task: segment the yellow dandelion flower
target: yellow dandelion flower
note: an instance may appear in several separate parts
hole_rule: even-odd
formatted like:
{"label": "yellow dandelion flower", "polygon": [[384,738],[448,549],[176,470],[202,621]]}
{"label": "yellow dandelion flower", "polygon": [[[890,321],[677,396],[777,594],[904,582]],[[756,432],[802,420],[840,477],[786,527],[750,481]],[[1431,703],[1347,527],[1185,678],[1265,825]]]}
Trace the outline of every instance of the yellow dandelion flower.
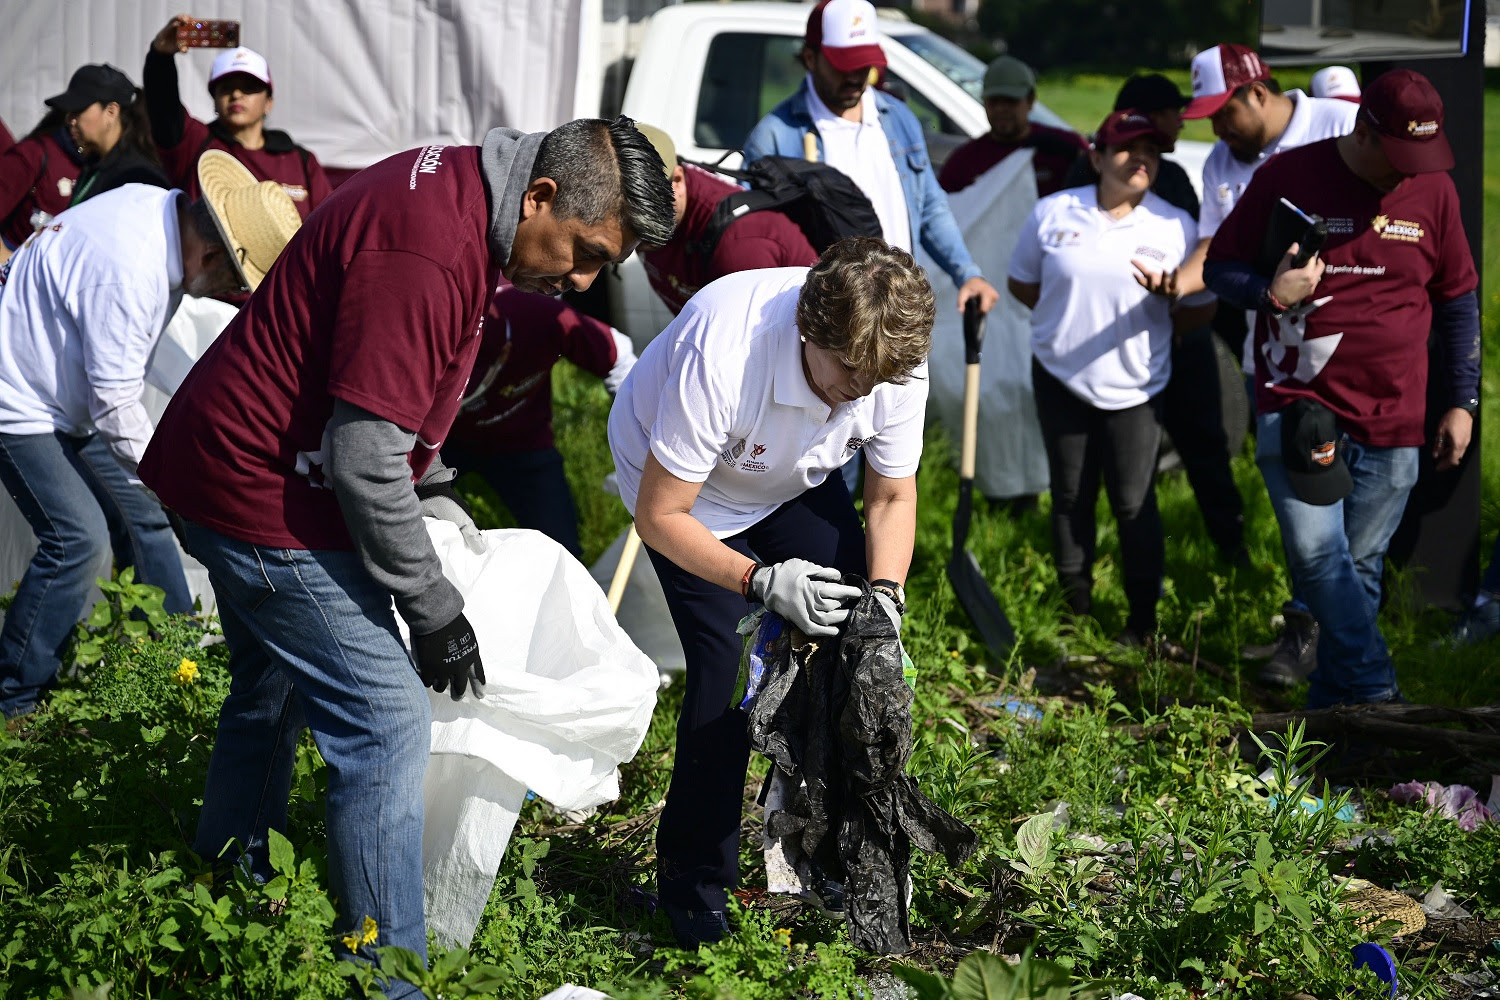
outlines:
{"label": "yellow dandelion flower", "polygon": [[791,934],[789,929],[783,928],[776,928],[773,933],[773,937],[777,944],[784,949],[789,949],[791,944]]}
{"label": "yellow dandelion flower", "polygon": [[363,920],[362,926],[356,931],[342,938],[343,943],[350,952],[357,951],[360,947],[374,944],[378,936],[378,926],[376,921],[367,915]]}
{"label": "yellow dandelion flower", "polygon": [[192,683],[196,680],[199,671],[196,662],[184,657],[171,677],[178,685],[187,685]]}

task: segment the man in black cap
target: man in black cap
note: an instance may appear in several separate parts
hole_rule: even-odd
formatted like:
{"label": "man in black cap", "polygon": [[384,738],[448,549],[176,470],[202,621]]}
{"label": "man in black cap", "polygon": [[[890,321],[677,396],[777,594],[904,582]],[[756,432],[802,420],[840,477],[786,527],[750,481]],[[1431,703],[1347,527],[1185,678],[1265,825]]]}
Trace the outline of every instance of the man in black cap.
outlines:
{"label": "man in black cap", "polygon": [[[1243,502],[1231,473],[1228,441],[1222,420],[1222,391],[1210,325],[1178,335],[1173,339],[1171,376],[1163,396],[1162,421],[1192,486],[1209,535],[1225,559],[1242,564],[1247,558],[1243,537]],[[1162,134],[1173,141],[1162,152],[1171,152],[1182,129],[1182,109],[1189,101],[1167,77],[1156,73],[1131,76],[1118,92],[1114,110],[1134,109],[1145,114]],[[1180,164],[1162,156],[1153,193],[1198,218],[1201,205],[1188,174]],[[1068,178],[1067,187],[1085,185],[1097,180],[1087,158],[1081,158]]]}
{"label": "man in black cap", "polygon": [[[1458,195],[1448,174],[1455,161],[1443,131],[1444,106],[1428,79],[1401,68],[1382,75],[1366,88],[1352,133],[1283,152],[1260,168],[1209,246],[1204,278],[1220,299],[1256,312],[1254,351],[1258,422],[1257,458],[1283,537],[1290,571],[1320,627],[1316,669],[1310,678],[1309,707],[1401,700],[1394,665],[1377,624],[1383,559],[1419,472],[1419,448],[1428,445],[1438,471],[1457,467],[1468,447],[1477,400],[1480,336],[1476,272],[1459,215]],[[1321,254],[1293,268],[1293,241],[1272,274],[1260,269],[1272,216],[1282,199],[1323,219],[1328,235]],[[1439,374],[1448,402],[1430,444],[1425,435],[1429,332],[1443,343],[1445,363]]]}

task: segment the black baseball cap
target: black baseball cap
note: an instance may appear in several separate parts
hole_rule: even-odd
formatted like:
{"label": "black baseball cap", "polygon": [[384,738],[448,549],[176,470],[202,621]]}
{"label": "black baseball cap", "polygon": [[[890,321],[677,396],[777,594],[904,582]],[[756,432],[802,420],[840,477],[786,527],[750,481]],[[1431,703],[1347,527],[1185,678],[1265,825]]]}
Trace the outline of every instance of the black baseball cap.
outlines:
{"label": "black baseball cap", "polygon": [[1133,109],[1147,114],[1164,109],[1182,109],[1191,100],[1179,91],[1176,85],[1161,73],[1136,74],[1125,81],[1118,94],[1114,106],[1115,111]]}
{"label": "black baseball cap", "polygon": [[1338,502],[1352,491],[1352,478],[1344,458],[1345,446],[1333,413],[1315,400],[1302,397],[1281,411],[1282,461],[1292,489],[1299,499],[1312,505],[1325,506]]}
{"label": "black baseball cap", "polygon": [[129,104],[135,93],[135,86],[124,73],[107,64],[88,64],[79,68],[72,76],[65,92],[44,100],[46,105],[70,114],[80,112],[97,102]]}

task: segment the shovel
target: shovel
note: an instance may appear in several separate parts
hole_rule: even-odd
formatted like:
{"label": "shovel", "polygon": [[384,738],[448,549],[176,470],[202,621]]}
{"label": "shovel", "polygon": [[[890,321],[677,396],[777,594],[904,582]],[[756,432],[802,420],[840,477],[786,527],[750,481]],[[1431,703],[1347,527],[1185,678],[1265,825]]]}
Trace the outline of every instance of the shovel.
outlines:
{"label": "shovel", "polygon": [[966,364],[959,490],[953,525],[953,552],[947,568],[947,575],[961,606],[976,628],[983,643],[993,656],[1003,662],[1009,659],[1017,640],[1015,630],[991,589],[975,557],[966,547],[973,504],[973,484],[976,462],[981,349],[984,331],[984,318],[977,297],[966,302],[963,326]]}

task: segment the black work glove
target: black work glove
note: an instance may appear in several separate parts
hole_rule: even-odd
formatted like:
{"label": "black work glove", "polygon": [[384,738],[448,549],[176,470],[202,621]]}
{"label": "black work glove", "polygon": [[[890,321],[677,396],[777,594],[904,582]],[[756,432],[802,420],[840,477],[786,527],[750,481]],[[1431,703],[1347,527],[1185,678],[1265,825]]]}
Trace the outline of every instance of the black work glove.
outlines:
{"label": "black work glove", "polygon": [[472,689],[474,698],[482,698],[485,676],[475,634],[465,615],[461,613],[444,627],[424,635],[412,635],[412,650],[418,672],[424,684],[438,692],[449,690],[453,701],[461,700],[466,690]]}

